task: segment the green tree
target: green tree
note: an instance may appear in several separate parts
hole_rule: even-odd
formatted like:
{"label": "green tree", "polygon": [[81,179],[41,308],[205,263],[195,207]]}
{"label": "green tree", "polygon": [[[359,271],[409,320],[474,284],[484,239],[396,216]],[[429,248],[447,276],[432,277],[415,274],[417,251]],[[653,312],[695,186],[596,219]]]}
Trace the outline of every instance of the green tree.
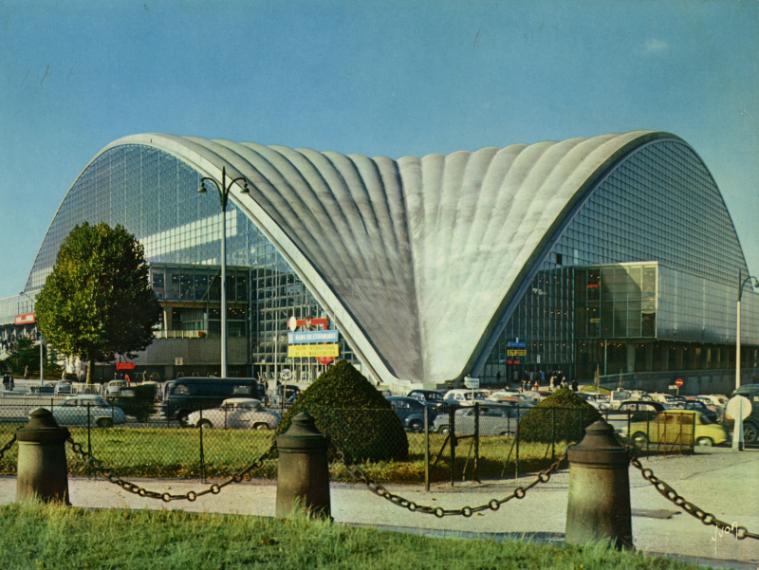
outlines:
{"label": "green tree", "polygon": [[159,321],[160,306],[149,284],[148,269],[141,244],[119,224],[114,229],[103,223],[95,225],[85,223],[75,227],[61,245],[55,265],[36,300],[35,310],[39,328],[49,344],[65,354],[78,356],[87,360],[87,383],[91,383],[95,361],[112,361],[116,353],[126,354],[146,348],[153,340],[152,326]]}

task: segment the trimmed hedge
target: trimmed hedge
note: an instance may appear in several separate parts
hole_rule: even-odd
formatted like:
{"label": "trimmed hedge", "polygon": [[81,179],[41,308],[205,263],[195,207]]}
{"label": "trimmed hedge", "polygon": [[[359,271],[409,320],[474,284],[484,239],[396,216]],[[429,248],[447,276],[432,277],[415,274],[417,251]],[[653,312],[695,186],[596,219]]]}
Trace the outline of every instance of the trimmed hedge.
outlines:
{"label": "trimmed hedge", "polygon": [[339,361],[316,379],[298,398],[282,419],[277,432],[282,433],[288,430],[292,417],[305,410],[313,417],[319,430],[330,438],[335,445],[352,461],[406,460],[408,456],[408,439],[400,421],[393,411],[389,403],[375,387],[347,361]]}
{"label": "trimmed hedge", "polygon": [[584,436],[584,431],[587,426],[602,418],[598,411],[568,388],[562,388],[543,400],[534,408],[529,411],[521,421],[519,427],[520,437],[525,441],[541,442],[562,441],[570,441],[579,442]]}

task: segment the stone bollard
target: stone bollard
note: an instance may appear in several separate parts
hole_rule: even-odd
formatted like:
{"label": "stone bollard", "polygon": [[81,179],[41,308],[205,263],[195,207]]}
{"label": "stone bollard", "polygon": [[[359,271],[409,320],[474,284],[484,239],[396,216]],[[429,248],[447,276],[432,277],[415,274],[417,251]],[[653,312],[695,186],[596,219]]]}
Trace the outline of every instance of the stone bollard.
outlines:
{"label": "stone bollard", "polygon": [[328,518],[331,516],[329,486],[329,475],[327,455],[327,439],[317,429],[313,418],[304,412],[296,415],[286,433],[277,437],[277,447],[279,455],[276,506],[276,516],[282,518],[290,516],[296,508],[303,508],[313,516]]}
{"label": "stone bollard", "polygon": [[607,540],[617,548],[633,548],[629,475],[629,455],[626,449],[619,444],[615,436],[613,427],[600,419],[589,426],[582,441],[568,449],[569,469],[569,491],[566,524],[566,542],[570,544],[582,544],[594,541]]}
{"label": "stone bollard", "polygon": [[56,500],[70,505],[69,499],[65,442],[70,433],[67,428],[59,427],[51,412],[44,408],[38,408],[29,413],[30,421],[16,433],[18,445],[17,482],[16,501],[33,498],[47,502]]}

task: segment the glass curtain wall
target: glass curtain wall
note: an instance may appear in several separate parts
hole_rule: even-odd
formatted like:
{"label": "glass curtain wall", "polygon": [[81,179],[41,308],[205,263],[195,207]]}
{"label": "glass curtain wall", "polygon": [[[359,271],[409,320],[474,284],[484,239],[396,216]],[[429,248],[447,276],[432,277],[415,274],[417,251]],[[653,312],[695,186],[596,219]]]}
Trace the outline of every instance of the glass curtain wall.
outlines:
{"label": "glass curtain wall", "polygon": [[[483,370],[483,382],[495,383],[514,374],[506,359],[506,345],[518,337],[528,344],[528,354],[517,367],[519,372],[560,368],[574,376],[577,366],[577,344],[583,335],[599,332],[601,336],[614,334],[617,328],[631,339],[640,329],[639,337],[647,338],[660,319],[662,329],[673,321],[672,314],[702,315],[701,307],[684,298],[675,299],[669,286],[670,271],[675,271],[683,279],[701,282],[701,300],[709,299],[712,304],[703,317],[701,329],[734,341],[735,315],[735,296],[724,296],[720,287],[736,283],[739,267],[746,275],[746,267],[739,244],[720,193],[702,162],[687,145],[676,139],[664,139],[643,145],[619,162],[598,184],[558,237],[550,251],[538,263],[539,273],[517,305]],[[588,295],[587,285],[593,281],[590,274],[575,274],[574,268],[656,260],[666,268],[659,314],[652,314],[650,296],[637,299],[615,297],[598,306]],[[635,279],[620,270],[617,276],[613,271],[609,279],[630,283],[633,296]],[[650,290],[651,273],[639,275],[641,290]],[[615,342],[613,348],[626,351],[613,358],[627,362],[627,349]],[[576,331],[575,309],[582,312],[582,331]],[[630,320],[629,311],[635,312],[639,302],[641,319]],[[578,292],[577,278],[586,284]],[[751,338],[751,344],[759,344],[759,339]]]}
{"label": "glass curtain wall", "polygon": [[[26,290],[39,290],[52,269],[60,245],[74,226],[82,222],[120,224],[137,237],[143,245],[148,262],[156,268],[151,275],[152,285],[165,300],[201,299],[210,285],[209,299],[218,299],[218,279],[221,231],[220,206],[216,193],[198,194],[199,173],[165,152],[141,145],[124,145],[105,151],[82,173],[66,196],[49,229],[34,264],[26,286]],[[314,362],[287,358],[287,319],[293,315],[299,318],[325,316],[324,312],[276,249],[247,217],[235,205],[230,205],[227,214],[227,264],[231,271],[228,279],[230,335],[246,335],[250,341],[251,364],[258,365],[262,373],[272,372],[276,353],[278,369],[290,368],[296,377],[311,377],[324,368]],[[194,328],[207,324],[211,333],[218,332],[219,307],[209,307],[206,315],[190,311],[180,326]],[[341,358],[353,359],[353,353],[341,339]]]}

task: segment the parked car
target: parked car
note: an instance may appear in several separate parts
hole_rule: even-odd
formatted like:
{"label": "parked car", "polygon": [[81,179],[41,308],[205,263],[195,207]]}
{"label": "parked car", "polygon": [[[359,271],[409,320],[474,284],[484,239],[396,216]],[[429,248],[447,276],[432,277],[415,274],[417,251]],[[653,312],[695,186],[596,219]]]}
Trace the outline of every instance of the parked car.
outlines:
{"label": "parked car", "polygon": [[109,405],[101,396],[93,394],[82,394],[66,398],[62,403],[49,407],[55,419],[59,425],[70,426],[84,426],[88,425],[100,427],[110,427],[117,424],[122,424],[126,422],[126,415],[120,407]]}
{"label": "parked car", "polygon": [[[517,410],[515,406],[492,403],[479,405],[479,435],[510,435],[516,433],[517,423]],[[459,436],[474,435],[476,410],[472,405],[455,410],[455,434]],[[433,430],[445,434],[450,432],[449,414],[441,414],[436,417],[433,423]]]}
{"label": "parked car", "polygon": [[748,444],[753,444],[759,442],[759,384],[754,383],[741,385],[731,396],[740,395],[750,399],[752,406],[752,411],[748,418],[743,422],[744,434],[744,441]]}
{"label": "parked car", "polygon": [[519,402],[521,393],[517,390],[510,390],[502,389],[504,390],[499,390],[492,393],[487,397],[487,400],[498,402]]}
{"label": "parked car", "polygon": [[636,401],[630,400],[621,403],[618,409],[606,411],[603,414],[608,423],[614,427],[616,431],[626,434],[628,425],[637,422],[650,422],[660,413],[666,410],[666,406],[660,402],[648,401]]}
{"label": "parked car", "polygon": [[177,419],[182,423],[186,422],[188,415],[195,410],[217,407],[226,399],[232,397],[247,397],[261,399],[265,398],[265,388],[253,378],[226,378],[204,377],[181,377],[164,383],[164,392],[161,407],[167,419]]}
{"label": "parked car", "polygon": [[487,392],[480,390],[458,389],[452,389],[445,393],[444,397],[444,401],[447,405],[454,406],[471,406],[476,400],[485,401],[488,395]]}
{"label": "parked car", "polygon": [[[402,422],[404,428],[413,431],[421,431],[424,427],[425,404],[414,398],[398,396],[392,396],[387,398],[394,412]],[[436,408],[432,406],[427,406],[429,422],[432,422],[436,415]]]}
{"label": "parked car", "polygon": [[69,381],[61,380],[56,382],[54,388],[54,392],[53,390],[54,395],[64,395],[72,393],[72,385]]}
{"label": "parked car", "polygon": [[118,379],[109,381],[104,387],[104,397],[114,397],[119,396],[122,390],[126,390],[128,387],[126,381]]}
{"label": "parked car", "polygon": [[228,428],[275,429],[279,424],[281,418],[279,413],[274,410],[264,408],[260,400],[252,398],[228,398],[218,407],[190,413],[187,419],[188,424],[199,427]]}
{"label": "parked car", "polygon": [[701,401],[697,400],[686,400],[679,408],[687,410],[694,410],[699,412],[706,416],[710,421],[715,423],[719,421],[719,414],[715,411],[711,409],[705,404]]}
{"label": "parked car", "polygon": [[417,400],[424,404],[440,407],[444,404],[444,395],[441,391],[433,390],[414,389],[409,392],[406,397],[412,398]]}
{"label": "parked car", "polygon": [[666,410],[659,413],[649,422],[635,422],[630,425],[631,438],[637,447],[644,447],[649,442],[655,444],[662,444],[689,445],[693,443],[702,446],[719,445],[727,441],[727,432],[723,426],[709,421],[705,416],[695,410]]}

